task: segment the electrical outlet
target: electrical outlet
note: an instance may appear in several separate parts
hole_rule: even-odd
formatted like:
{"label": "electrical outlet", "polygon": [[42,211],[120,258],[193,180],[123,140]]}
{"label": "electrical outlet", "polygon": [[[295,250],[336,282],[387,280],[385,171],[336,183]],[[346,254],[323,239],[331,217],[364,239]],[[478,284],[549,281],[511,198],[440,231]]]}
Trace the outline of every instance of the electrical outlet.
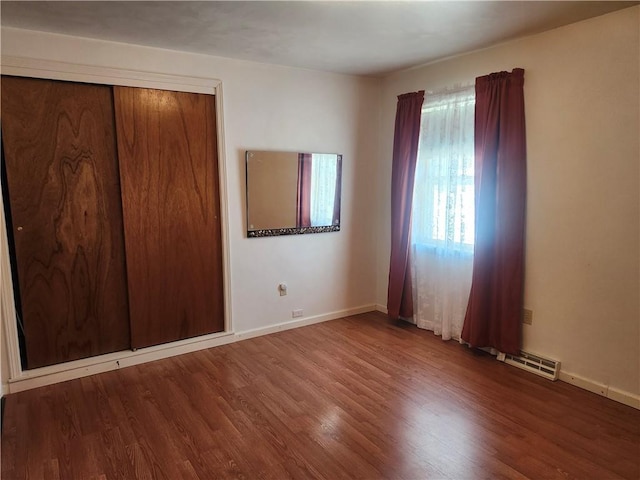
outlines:
{"label": "electrical outlet", "polygon": [[523,324],[532,325],[533,315],[533,311],[529,309],[523,309],[522,318],[522,322]]}
{"label": "electrical outlet", "polygon": [[298,318],[303,316],[303,310],[301,309],[295,309],[297,310],[292,310],[292,318]]}

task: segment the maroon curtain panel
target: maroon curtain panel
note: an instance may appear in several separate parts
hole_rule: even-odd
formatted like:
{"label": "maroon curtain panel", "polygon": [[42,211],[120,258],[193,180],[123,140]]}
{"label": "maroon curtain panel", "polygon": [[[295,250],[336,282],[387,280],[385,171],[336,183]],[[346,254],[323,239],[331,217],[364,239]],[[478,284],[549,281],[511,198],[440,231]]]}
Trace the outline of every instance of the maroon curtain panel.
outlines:
{"label": "maroon curtain panel", "polygon": [[424,91],[419,91],[398,96],[393,149],[391,197],[391,249],[387,306],[388,314],[391,318],[396,319],[400,317],[409,318],[413,316],[413,304],[411,278],[409,264],[412,201],[419,140],[421,112],[424,96]]}
{"label": "maroon curtain panel", "polygon": [[312,159],[312,154],[308,153],[298,153],[298,175],[297,198],[296,225],[298,227],[310,227],[311,225],[310,215],[311,193]]}
{"label": "maroon curtain panel", "polygon": [[475,248],[471,291],[462,332],[462,339],[475,347],[492,347],[504,353],[519,354],[521,346],[521,314],[523,306],[526,187],[526,148],[523,86],[524,82],[524,69],[515,69],[510,73],[506,71],[476,78],[475,135]]}

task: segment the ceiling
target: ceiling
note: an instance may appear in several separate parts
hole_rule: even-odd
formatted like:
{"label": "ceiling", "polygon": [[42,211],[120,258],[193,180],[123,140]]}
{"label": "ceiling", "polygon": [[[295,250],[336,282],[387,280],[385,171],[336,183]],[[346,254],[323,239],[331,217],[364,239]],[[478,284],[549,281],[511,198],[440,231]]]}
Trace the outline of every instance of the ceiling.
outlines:
{"label": "ceiling", "polygon": [[1,26],[6,26],[136,44],[245,60],[350,74],[378,76],[550,29],[638,4],[640,2],[592,1],[431,1],[423,2],[351,1],[230,1],[226,2],[154,1],[75,1],[15,2],[1,0]]}

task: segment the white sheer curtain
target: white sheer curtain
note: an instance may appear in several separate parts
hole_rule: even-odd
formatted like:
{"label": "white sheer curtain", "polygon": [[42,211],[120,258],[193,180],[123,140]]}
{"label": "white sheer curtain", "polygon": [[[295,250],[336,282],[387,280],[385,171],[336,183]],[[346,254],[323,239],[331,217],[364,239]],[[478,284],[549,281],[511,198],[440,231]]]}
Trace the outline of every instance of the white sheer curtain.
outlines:
{"label": "white sheer curtain", "polygon": [[473,256],[474,228],[474,118],[475,98],[474,85],[427,95],[423,106],[419,149],[413,200],[411,265],[414,293],[414,319],[418,327],[431,330],[445,340],[460,337],[470,291]]}
{"label": "white sheer curtain", "polygon": [[334,207],[337,179],[337,163],[335,154],[316,154],[312,154],[310,213],[311,226],[325,226],[332,225],[333,221]]}

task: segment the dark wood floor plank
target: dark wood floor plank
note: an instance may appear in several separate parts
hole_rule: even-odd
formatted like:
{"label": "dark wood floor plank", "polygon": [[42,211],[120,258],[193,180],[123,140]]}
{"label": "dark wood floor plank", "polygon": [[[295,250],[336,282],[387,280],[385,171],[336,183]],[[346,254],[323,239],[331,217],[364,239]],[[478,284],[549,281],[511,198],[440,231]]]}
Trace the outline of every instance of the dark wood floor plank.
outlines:
{"label": "dark wood floor plank", "polygon": [[473,351],[454,342],[443,342],[428,332],[390,322],[382,315],[370,313],[310,326],[8,396],[2,442],[2,478],[75,478],[198,479],[225,478],[264,479],[456,479],[640,479],[640,412],[561,382],[552,382],[496,361],[493,357]]}

